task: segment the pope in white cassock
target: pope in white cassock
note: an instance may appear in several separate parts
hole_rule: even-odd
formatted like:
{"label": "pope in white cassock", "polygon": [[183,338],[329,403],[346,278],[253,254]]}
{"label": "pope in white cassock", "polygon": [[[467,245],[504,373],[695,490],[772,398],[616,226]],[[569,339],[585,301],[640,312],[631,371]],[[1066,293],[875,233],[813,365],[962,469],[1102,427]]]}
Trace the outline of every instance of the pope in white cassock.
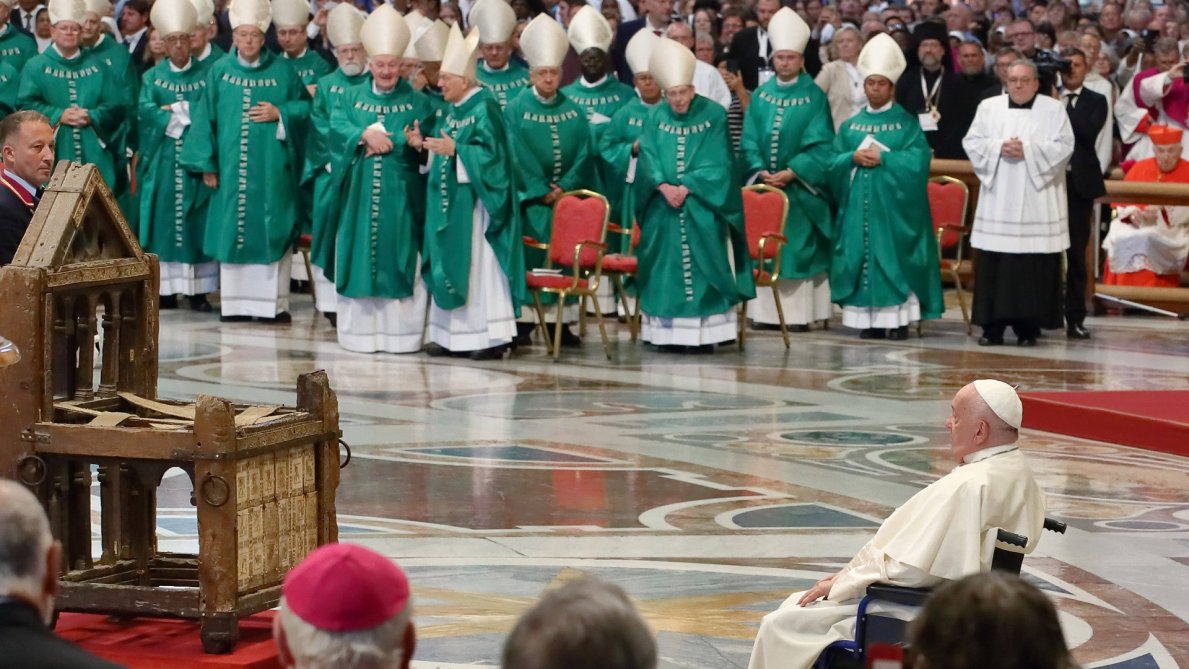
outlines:
{"label": "pope in white cassock", "polygon": [[982,101],[963,144],[981,185],[970,244],[978,250],[972,321],[983,328],[980,346],[1002,345],[1006,326],[1011,326],[1021,346],[1034,346],[1041,329],[1061,328],[1063,324],[1062,254],[1070,245],[1065,175],[1074,147],[1074,134],[1063,103],[1041,93],[1035,67],[1030,61],[1017,61],[1008,69],[1008,93]]}
{"label": "pope in white cassock", "polygon": [[856,610],[869,584],[881,582],[910,587],[928,587],[990,569],[997,531],[1002,529],[1029,537],[1025,553],[1033,551],[1044,525],[1045,499],[1016,443],[1022,419],[1022,405],[1013,387],[996,380],[978,380],[962,388],[955,396],[946,426],[950,433],[950,450],[959,467],[913,496],[887,518],[871,539],[842,570],[817,582],[810,590],[793,594],[776,610],[763,618],[749,663],[749,669],[793,669],[810,667],[825,648],[834,641],[853,638]]}

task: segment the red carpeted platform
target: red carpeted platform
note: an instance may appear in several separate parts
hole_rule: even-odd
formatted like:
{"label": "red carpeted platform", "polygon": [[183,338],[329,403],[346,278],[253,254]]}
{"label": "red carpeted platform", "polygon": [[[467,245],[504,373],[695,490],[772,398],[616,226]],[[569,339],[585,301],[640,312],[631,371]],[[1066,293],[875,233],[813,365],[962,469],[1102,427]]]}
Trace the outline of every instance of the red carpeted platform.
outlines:
{"label": "red carpeted platform", "polygon": [[1111,443],[1148,449],[1189,457],[1189,391],[1104,391],[1100,392],[1063,392],[1021,393],[1024,410],[1024,427]]}
{"label": "red carpeted platform", "polygon": [[91,614],[61,613],[55,630],[59,636],[76,644],[93,654],[133,669],[281,669],[271,631],[274,612],[268,611],[246,618],[240,622],[240,640],[233,653],[224,655],[206,655],[202,650],[198,623],[179,620],[139,618],[124,622],[110,622],[107,616]]}

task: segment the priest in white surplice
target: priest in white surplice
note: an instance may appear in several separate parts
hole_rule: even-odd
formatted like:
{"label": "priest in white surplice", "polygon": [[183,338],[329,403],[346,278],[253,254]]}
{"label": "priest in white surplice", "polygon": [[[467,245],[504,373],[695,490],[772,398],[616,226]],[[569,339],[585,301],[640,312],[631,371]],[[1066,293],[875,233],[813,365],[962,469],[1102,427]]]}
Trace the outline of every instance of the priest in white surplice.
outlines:
{"label": "priest in white surplice", "polygon": [[909,499],[886,519],[874,536],[841,571],[817,582],[811,589],[791,595],[779,608],[762,619],[748,669],[794,669],[811,667],[824,648],[834,641],[853,638],[856,608],[868,585],[880,582],[912,587],[926,587],[989,569],[998,528],[1026,536],[1029,540],[1025,553],[1033,551],[1043,527],[1046,500],[1016,444],[1023,408],[1012,386],[993,380],[978,380],[957,392],[946,426],[950,433],[950,451],[960,466]]}
{"label": "priest in white surplice", "polygon": [[1034,64],[1021,60],[1010,66],[1008,73],[1008,93],[981,102],[963,145],[981,184],[970,244],[978,250],[972,321],[983,328],[980,346],[1002,345],[1005,328],[1011,325],[1020,346],[1034,346],[1041,329],[1055,329],[1063,326],[1062,273],[1061,254],[1070,246],[1065,175],[1074,147],[1074,134],[1063,104],[1045,94],[1038,94],[1039,84]]}

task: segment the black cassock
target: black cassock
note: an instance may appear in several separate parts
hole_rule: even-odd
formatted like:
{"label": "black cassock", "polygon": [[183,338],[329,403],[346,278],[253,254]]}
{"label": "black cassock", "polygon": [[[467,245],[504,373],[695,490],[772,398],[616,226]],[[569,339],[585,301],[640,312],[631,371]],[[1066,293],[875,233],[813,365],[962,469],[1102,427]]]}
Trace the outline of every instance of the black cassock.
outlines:
{"label": "black cassock", "polygon": [[[945,68],[934,72],[925,72],[922,87],[922,71],[919,65],[905,71],[896,84],[896,101],[913,115],[924,113],[929,109],[926,103],[926,89],[937,102],[940,119],[937,130],[925,132],[925,136],[936,158],[965,160],[967,157],[961,142],[972,122],[983,91],[974,91],[962,76]],[[938,76],[941,76],[940,88],[936,88]]]}

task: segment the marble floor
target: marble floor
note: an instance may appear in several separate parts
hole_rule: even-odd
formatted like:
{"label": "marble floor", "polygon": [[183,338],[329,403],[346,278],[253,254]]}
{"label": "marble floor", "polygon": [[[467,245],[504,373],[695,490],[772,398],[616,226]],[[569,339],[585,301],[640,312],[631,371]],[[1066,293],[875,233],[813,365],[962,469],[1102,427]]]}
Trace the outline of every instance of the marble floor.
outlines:
{"label": "marble floor", "polygon": [[[341,538],[375,548],[398,561],[412,576],[420,640],[416,658],[420,667],[497,666],[504,635],[544,589],[586,572],[621,583],[658,635],[663,667],[745,668],[758,620],[787,596],[844,564],[895,506],[950,468],[943,424],[953,392],[974,378],[995,377],[1035,390],[1189,388],[1189,324],[1143,317],[1090,319],[1093,340],[1073,343],[1053,332],[1037,348],[978,348],[954,310],[905,342],[863,341],[839,326],[795,335],[787,352],[776,333],[756,333],[745,348],[689,357],[663,353],[629,342],[625,328],[613,329],[612,361],[605,360],[594,329],[586,346],[552,362],[539,345],[501,362],[352,353],[338,348],[330,326],[299,296],[292,325],[222,324],[213,315],[176,311],[162,313],[160,395],[188,399],[202,392],[254,403],[294,403],[297,374],[325,368],[339,397],[343,431],[355,457],[344,473],[338,499]],[[1065,536],[1047,535],[1025,565],[1025,576],[1051,593],[1061,613],[1068,640],[1084,667],[1145,668],[1189,666],[1189,459],[1025,430],[1022,444],[1048,496],[1052,515],[1070,524]],[[186,477],[175,472],[162,483],[161,547],[194,548],[196,530]]]}

